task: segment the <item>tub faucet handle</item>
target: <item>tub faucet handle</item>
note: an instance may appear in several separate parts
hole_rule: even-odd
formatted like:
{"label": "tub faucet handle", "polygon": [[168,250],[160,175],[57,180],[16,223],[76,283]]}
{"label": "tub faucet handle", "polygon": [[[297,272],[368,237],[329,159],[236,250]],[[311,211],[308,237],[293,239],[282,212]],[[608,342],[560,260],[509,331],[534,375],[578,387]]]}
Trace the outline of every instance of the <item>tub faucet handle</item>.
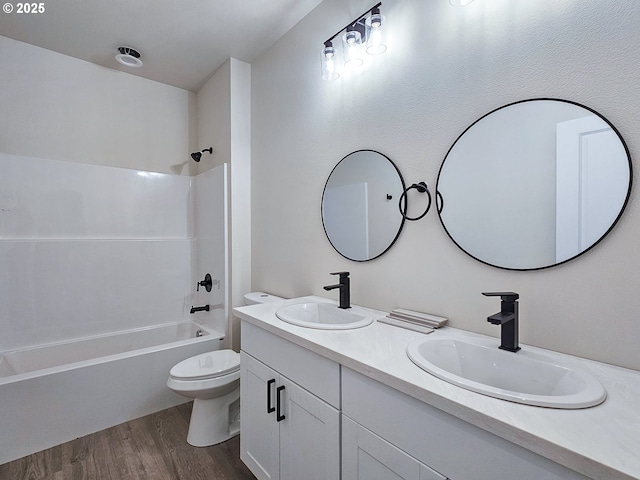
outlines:
{"label": "tub faucet handle", "polygon": [[197,291],[199,291],[200,286],[206,287],[205,288],[207,292],[211,292],[213,284],[213,281],[211,275],[207,272],[203,281],[199,281],[197,284]]}

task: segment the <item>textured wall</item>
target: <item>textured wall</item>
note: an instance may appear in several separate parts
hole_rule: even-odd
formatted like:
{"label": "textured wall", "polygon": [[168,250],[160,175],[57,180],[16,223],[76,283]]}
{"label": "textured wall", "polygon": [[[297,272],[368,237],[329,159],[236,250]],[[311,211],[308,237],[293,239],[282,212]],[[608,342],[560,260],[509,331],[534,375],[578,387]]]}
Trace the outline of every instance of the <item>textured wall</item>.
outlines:
{"label": "textured wall", "polygon": [[387,154],[399,167],[408,185],[424,179],[433,187],[441,161],[457,136],[475,119],[501,105],[526,98],[558,97],[586,104],[603,114],[622,132],[634,159],[640,154],[640,85],[638,81],[640,58],[640,3],[633,0],[580,2],[573,0],[476,0],[465,8],[452,8],[446,0],[385,0],[382,9],[387,18],[389,51],[370,62],[358,76],[327,83],[320,78],[320,52],[323,40],[372,4],[363,0],[326,0],[252,66],[252,243],[253,287],[289,297],[313,293],[332,297],[321,288],[332,281],[329,271],[351,270],[353,303],[389,310],[401,306],[447,316],[455,327],[498,336],[498,330],[486,322],[486,316],[498,310],[498,302],[481,296],[482,291],[509,289],[521,293],[521,342],[638,369],[640,365],[637,343],[640,336],[639,212],[638,197],[633,191],[626,211],[614,231],[592,251],[562,266],[531,272],[506,271],[486,266],[465,255],[447,238],[434,211],[418,222],[406,224],[395,246],[379,260],[363,263],[349,262],[335,252],[324,235],[320,213],[322,188],[335,163],[351,151],[368,148]]}
{"label": "textured wall", "polygon": [[207,152],[203,153],[200,163],[190,162],[191,171],[203,172],[214,166],[220,165],[231,160],[231,149],[230,145],[231,139],[230,113],[231,107],[230,91],[231,79],[231,61],[226,61],[197,92],[197,147],[193,150],[200,150],[211,147],[213,151],[212,156]]}

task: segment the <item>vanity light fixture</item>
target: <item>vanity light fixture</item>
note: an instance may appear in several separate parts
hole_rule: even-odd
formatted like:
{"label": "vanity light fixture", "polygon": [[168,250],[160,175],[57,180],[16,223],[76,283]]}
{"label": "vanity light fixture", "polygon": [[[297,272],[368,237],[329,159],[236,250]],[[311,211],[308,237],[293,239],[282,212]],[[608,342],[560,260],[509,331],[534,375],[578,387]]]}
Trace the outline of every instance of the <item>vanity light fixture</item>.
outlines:
{"label": "vanity light fixture", "polygon": [[449,3],[454,6],[458,6],[463,7],[471,3],[474,0],[449,0]]}
{"label": "vanity light fixture", "polygon": [[343,32],[342,38],[343,50],[343,59],[345,67],[349,69],[356,69],[364,64],[362,48],[366,43],[366,53],[373,55],[383,53],[387,49],[382,28],[384,17],[380,12],[381,2],[372,7],[326,40],[322,52],[322,78],[326,80],[334,80],[339,78],[337,52],[333,44],[334,39]]}

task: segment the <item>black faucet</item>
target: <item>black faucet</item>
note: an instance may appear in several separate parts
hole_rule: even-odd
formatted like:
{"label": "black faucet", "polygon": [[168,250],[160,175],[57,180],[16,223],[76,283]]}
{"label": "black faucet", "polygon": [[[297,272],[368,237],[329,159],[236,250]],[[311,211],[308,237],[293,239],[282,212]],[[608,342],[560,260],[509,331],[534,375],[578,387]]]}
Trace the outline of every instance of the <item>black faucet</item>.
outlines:
{"label": "black faucet", "polygon": [[482,294],[486,296],[501,296],[501,311],[488,317],[487,321],[495,325],[501,325],[501,344],[499,348],[505,350],[512,352],[516,352],[520,349],[518,339],[518,304],[519,294],[514,292],[483,292]]}
{"label": "black faucet", "polygon": [[324,290],[329,291],[337,288],[340,289],[339,300],[339,308],[344,309],[350,308],[350,285],[349,272],[335,272],[330,275],[339,275],[339,284],[324,286]]}
{"label": "black faucet", "polygon": [[210,305],[207,304],[207,305],[199,307],[196,307],[192,306],[190,310],[190,314],[193,314],[197,312],[204,311],[210,311]]}
{"label": "black faucet", "polygon": [[203,281],[201,281],[197,282],[197,291],[199,291],[200,286],[206,287],[205,288],[207,292],[211,292],[213,284],[213,280],[210,274],[208,272],[205,276]]}

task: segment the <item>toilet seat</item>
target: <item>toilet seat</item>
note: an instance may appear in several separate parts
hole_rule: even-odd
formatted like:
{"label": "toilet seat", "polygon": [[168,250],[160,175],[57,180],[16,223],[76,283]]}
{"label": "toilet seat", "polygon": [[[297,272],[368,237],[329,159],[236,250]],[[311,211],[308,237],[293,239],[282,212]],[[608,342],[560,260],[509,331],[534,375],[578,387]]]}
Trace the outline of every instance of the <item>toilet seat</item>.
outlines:
{"label": "toilet seat", "polygon": [[230,350],[219,350],[194,356],[180,362],[170,369],[170,377],[176,380],[192,381],[216,378],[230,374],[239,371],[240,367],[240,356],[237,352]]}

